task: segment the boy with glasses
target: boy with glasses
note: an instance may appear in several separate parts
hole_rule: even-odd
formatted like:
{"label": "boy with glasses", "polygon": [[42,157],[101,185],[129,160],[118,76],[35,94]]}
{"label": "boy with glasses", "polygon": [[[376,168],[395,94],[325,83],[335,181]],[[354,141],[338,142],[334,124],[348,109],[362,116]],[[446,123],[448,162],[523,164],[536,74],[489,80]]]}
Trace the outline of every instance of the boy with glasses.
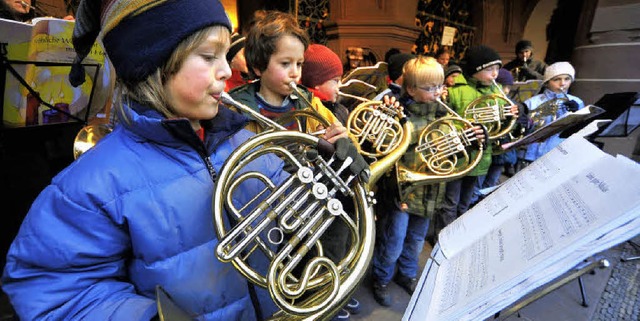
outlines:
{"label": "boy with glasses", "polygon": [[[420,186],[408,195],[406,199],[400,201],[397,180],[389,176],[380,182],[378,195],[396,195],[396,197],[382,197],[376,212],[381,214],[377,223],[378,233],[373,260],[373,292],[375,300],[383,306],[390,306],[392,301],[388,286],[396,271],[395,282],[410,294],[415,290],[418,270],[418,260],[424,244],[430,221],[444,196],[444,183],[439,183]],[[397,99],[404,108],[410,122],[414,123],[414,130],[411,134],[412,144],[399,162],[413,170],[417,170],[424,165],[418,154],[414,152],[420,134],[425,127],[440,117],[447,115],[447,110],[436,101],[443,90],[444,72],[443,67],[432,57],[419,56],[406,62],[403,68],[403,76],[402,93],[390,99]],[[480,139],[484,139],[482,128],[477,127],[476,135]]]}

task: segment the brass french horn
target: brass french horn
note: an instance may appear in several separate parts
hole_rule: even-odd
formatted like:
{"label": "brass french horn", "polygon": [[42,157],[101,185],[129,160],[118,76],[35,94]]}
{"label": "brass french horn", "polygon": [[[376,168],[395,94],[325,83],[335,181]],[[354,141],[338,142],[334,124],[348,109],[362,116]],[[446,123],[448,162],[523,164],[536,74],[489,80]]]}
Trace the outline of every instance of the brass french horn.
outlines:
{"label": "brass french horn", "polygon": [[406,116],[403,111],[392,106],[386,105],[380,101],[365,101],[360,104],[350,113],[347,124],[347,129],[351,137],[359,147],[360,154],[374,160],[370,163],[370,168],[371,174],[368,185],[369,189],[373,189],[376,182],[383,174],[392,168],[395,163],[399,160],[409,147],[410,143],[413,126],[410,122],[406,120]]}
{"label": "brass french horn", "polygon": [[[215,253],[222,262],[231,262],[236,269],[251,282],[268,290],[273,300],[281,310],[271,318],[282,320],[321,320],[330,318],[352,294],[363,277],[372,257],[374,240],[374,218],[371,199],[364,184],[343,172],[348,169],[349,161],[337,167],[333,158],[327,161],[316,155],[321,139],[315,136],[297,131],[288,131],[282,126],[234,100],[228,94],[222,93],[222,101],[250,115],[267,129],[246,141],[229,156],[219,173],[213,199],[213,213],[216,232],[220,241]],[[336,263],[324,256],[320,237],[336,219],[347,226],[350,232],[349,248],[345,256]],[[292,175],[279,185],[258,172],[250,171],[247,166],[254,160],[268,154],[275,155],[285,162],[285,169]],[[242,195],[239,187],[245,184],[259,184],[265,188],[261,194],[249,197]],[[260,271],[251,265],[252,258],[270,260],[268,271]],[[343,202],[353,202],[354,213],[349,214],[345,212]],[[303,259],[311,254],[317,254],[310,259]],[[247,199],[246,203],[238,204],[242,199]],[[293,144],[297,145],[296,149],[289,148]]]}
{"label": "brass french horn", "polygon": [[488,139],[493,140],[503,137],[511,132],[515,126],[517,118],[510,111],[511,106],[515,105],[502,90],[500,86],[493,79],[493,84],[500,90],[500,94],[496,94],[484,95],[473,100],[470,104],[465,107],[461,116],[472,122],[483,124],[486,128],[489,136]]}
{"label": "brass french horn", "polygon": [[483,143],[476,138],[474,125],[469,121],[461,117],[439,99],[435,100],[446,109],[450,115],[437,119],[429,124],[421,131],[415,151],[424,163],[418,170],[413,170],[400,163],[396,163],[396,175],[400,193],[400,199],[404,200],[411,191],[419,186],[449,181],[466,175],[477,166],[482,158],[483,150]]}
{"label": "brass french horn", "polygon": [[112,127],[108,124],[94,124],[85,126],[76,134],[73,144],[73,153],[74,159],[77,159],[78,157],[97,144],[97,142],[106,136],[112,131]]}
{"label": "brass french horn", "polygon": [[510,70],[509,70],[513,77],[515,81],[522,81],[526,80],[526,78],[524,74],[522,74],[521,69],[523,68],[527,68],[528,66],[528,62],[526,58],[523,60],[523,64],[515,67]]}
{"label": "brass french horn", "polygon": [[542,127],[550,121],[553,121],[557,119],[558,111],[559,109],[563,108],[563,105],[570,100],[565,91],[564,88],[560,88],[562,93],[564,97],[560,98],[557,98],[544,102],[534,109],[530,111],[529,116],[533,124],[532,131]]}

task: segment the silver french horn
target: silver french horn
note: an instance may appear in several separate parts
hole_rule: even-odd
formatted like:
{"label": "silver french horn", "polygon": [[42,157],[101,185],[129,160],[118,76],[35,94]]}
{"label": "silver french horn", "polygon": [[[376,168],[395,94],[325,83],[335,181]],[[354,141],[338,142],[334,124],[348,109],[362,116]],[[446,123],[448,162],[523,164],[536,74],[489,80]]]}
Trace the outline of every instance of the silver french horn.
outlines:
{"label": "silver french horn", "polygon": [[559,98],[555,98],[547,101],[541,104],[534,109],[530,111],[529,116],[533,124],[532,132],[539,128],[552,121],[556,120],[558,116],[558,110],[562,108],[564,104],[570,100],[565,91],[564,88],[560,88],[561,91],[564,97]]}
{"label": "silver french horn", "polygon": [[[297,131],[288,131],[282,126],[234,100],[227,94],[223,92],[222,101],[248,114],[261,124],[266,130],[246,141],[229,156],[219,173],[213,199],[213,213],[216,232],[220,241],[215,253],[222,262],[229,262],[252,283],[267,289],[280,310],[271,318],[281,320],[321,320],[330,318],[352,294],[363,277],[372,257],[374,241],[374,217],[371,205],[373,201],[364,184],[343,172],[348,171],[349,160],[339,165],[333,157],[327,161],[317,155],[321,138]],[[338,261],[333,261],[324,256],[320,237],[335,220],[347,226],[350,234],[349,247],[344,257]],[[275,155],[286,163],[284,168],[291,174],[283,183],[277,184],[261,173],[247,170],[247,165],[257,158],[269,154]],[[249,197],[240,194],[242,184],[258,184],[264,188],[261,194]],[[271,261],[267,271],[261,271],[251,264],[252,259]],[[346,213],[344,202],[352,203],[353,213]],[[238,204],[238,199],[250,199],[244,204]]]}

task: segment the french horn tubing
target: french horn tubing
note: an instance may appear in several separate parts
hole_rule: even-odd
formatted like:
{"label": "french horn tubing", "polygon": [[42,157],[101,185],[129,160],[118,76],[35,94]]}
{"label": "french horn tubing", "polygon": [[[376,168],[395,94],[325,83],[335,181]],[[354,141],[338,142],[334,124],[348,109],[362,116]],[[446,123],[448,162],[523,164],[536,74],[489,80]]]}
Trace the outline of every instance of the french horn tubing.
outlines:
{"label": "french horn tubing", "polygon": [[500,138],[510,133],[513,129],[516,123],[517,118],[510,111],[512,105],[515,105],[502,90],[498,84],[493,79],[493,83],[499,90],[501,94],[494,94],[484,95],[477,98],[464,108],[462,117],[475,123],[480,123],[485,126],[489,135],[488,140],[494,140]]}
{"label": "french horn tubing", "polygon": [[293,90],[298,98],[302,100],[307,107],[303,109],[291,111],[277,118],[276,121],[281,124],[285,124],[295,120],[298,129],[303,130],[307,133],[315,135],[319,135],[324,133],[324,130],[318,130],[315,128],[308,128],[310,118],[311,119],[315,119],[317,123],[325,128],[329,127],[331,125],[328,120],[323,117],[313,106],[311,102],[305,97],[298,87],[296,83],[292,81],[288,84]]}
{"label": "french horn tubing", "polygon": [[439,99],[435,100],[446,109],[450,115],[439,118],[429,124],[421,131],[415,151],[424,164],[417,170],[413,170],[399,162],[396,166],[396,175],[400,193],[400,199],[404,200],[409,193],[416,187],[423,185],[449,181],[466,175],[477,166],[482,158],[483,150],[483,143],[476,138],[474,125],[468,120],[461,117]]}
{"label": "french horn tubing", "polygon": [[410,122],[406,120],[406,116],[402,110],[385,104],[380,101],[371,101],[367,100],[357,106],[350,114],[347,123],[347,129],[350,135],[359,147],[360,154],[374,160],[370,165],[370,169],[371,173],[368,184],[369,189],[372,189],[378,179],[386,172],[391,169],[407,150],[410,143],[413,126]]}
{"label": "french horn tubing", "polygon": [[[213,199],[213,214],[216,233],[220,241],[216,248],[216,255],[222,262],[231,262],[236,270],[253,283],[268,290],[273,300],[280,309],[272,318],[278,320],[322,320],[330,318],[353,293],[364,276],[373,254],[374,234],[374,219],[371,196],[364,185],[352,175],[347,175],[350,162],[349,158],[341,164],[333,158],[327,161],[316,154],[322,140],[315,136],[297,131],[288,131],[282,126],[234,100],[227,93],[222,93],[222,101],[250,115],[263,125],[270,128],[248,140],[231,153],[219,173]],[[336,263],[324,256],[320,237],[336,219],[347,226],[350,238],[345,256]],[[274,155],[285,162],[284,169],[291,174],[284,182],[277,184],[261,173],[250,169],[252,161],[268,154]],[[257,195],[243,195],[240,187],[246,184],[262,186],[263,190]],[[270,263],[267,270],[256,268],[250,263],[267,259]],[[353,203],[353,213],[346,213],[344,209],[347,204],[342,202]],[[298,148],[290,149],[295,144]]]}
{"label": "french horn tubing", "polygon": [[350,94],[339,91],[338,92],[338,96],[346,97],[347,98],[351,98],[361,102],[369,102],[370,100],[366,98],[355,95]]}
{"label": "french horn tubing", "polygon": [[533,123],[533,131],[543,126],[550,121],[556,120],[558,115],[558,111],[564,104],[570,100],[564,89],[565,88],[560,88],[562,93],[565,96],[561,98],[556,98],[547,101],[541,104],[536,108],[530,111],[529,114],[530,118]]}

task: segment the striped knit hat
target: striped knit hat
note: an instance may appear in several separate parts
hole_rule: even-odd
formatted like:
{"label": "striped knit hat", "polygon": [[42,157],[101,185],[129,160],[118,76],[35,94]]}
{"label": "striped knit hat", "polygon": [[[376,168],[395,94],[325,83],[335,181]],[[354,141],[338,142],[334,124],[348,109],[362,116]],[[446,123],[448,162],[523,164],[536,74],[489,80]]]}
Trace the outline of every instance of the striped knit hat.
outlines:
{"label": "striped knit hat", "polygon": [[245,47],[246,38],[243,36],[237,33],[232,33],[231,38],[230,42],[231,42],[229,50],[226,55],[226,60],[230,63],[236,55],[241,49]]}
{"label": "striped knit hat", "polygon": [[132,84],[142,81],[166,62],[179,43],[198,30],[214,25],[226,26],[231,32],[231,24],[222,5],[218,0],[82,0],[78,8],[73,37],[73,44],[77,54],[70,75],[70,83],[76,87],[84,82],[85,74],[81,62],[88,54],[98,35],[102,33],[104,47],[109,58],[113,64],[118,78],[126,83]]}

